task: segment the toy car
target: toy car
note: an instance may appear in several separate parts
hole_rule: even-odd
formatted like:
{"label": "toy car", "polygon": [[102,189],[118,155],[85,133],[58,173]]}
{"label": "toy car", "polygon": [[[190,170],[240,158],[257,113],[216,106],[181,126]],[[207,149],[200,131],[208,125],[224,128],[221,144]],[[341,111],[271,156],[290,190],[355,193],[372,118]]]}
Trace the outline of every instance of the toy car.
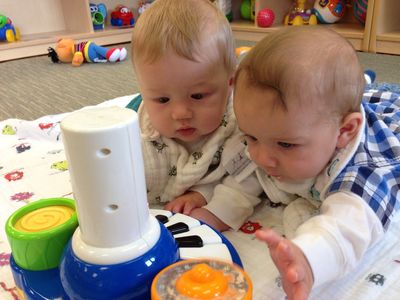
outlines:
{"label": "toy car", "polygon": [[0,41],[14,42],[20,39],[20,33],[18,28],[14,27],[11,20],[7,17],[3,15],[0,15]]}
{"label": "toy car", "polygon": [[114,26],[133,26],[135,22],[132,11],[127,7],[126,6],[118,5],[111,14],[111,24]]}

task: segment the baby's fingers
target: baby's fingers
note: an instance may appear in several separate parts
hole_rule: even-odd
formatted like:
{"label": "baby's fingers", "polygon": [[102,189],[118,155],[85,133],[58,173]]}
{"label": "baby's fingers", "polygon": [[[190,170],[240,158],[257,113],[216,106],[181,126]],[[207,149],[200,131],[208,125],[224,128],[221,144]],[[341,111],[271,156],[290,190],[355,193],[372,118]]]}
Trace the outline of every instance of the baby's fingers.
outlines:
{"label": "baby's fingers", "polygon": [[164,206],[164,209],[167,210],[172,211],[170,212],[178,213],[182,212],[183,208],[183,204],[182,204],[177,201],[172,201]]}
{"label": "baby's fingers", "polygon": [[267,243],[268,247],[271,248],[276,248],[283,239],[281,236],[271,229],[267,228],[259,230],[258,229],[255,233],[256,236],[259,240],[264,242]]}
{"label": "baby's fingers", "polygon": [[183,210],[183,214],[188,215],[190,215],[191,211],[195,208],[197,207],[192,203],[190,202],[186,202],[184,205]]}

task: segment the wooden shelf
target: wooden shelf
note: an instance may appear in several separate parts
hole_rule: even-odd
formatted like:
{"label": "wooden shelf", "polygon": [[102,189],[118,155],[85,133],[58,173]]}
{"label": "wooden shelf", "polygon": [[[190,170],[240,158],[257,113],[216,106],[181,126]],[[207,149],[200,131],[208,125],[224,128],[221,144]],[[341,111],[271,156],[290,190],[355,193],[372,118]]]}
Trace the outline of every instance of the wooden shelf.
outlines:
{"label": "wooden shelf", "polygon": [[[54,47],[57,41],[61,38],[71,38],[78,42],[90,40],[100,45],[105,45],[130,42],[132,33],[132,27],[114,27],[110,25],[106,25],[104,30],[94,30],[92,23],[89,6],[89,0],[19,0],[18,5],[12,0],[1,0],[0,5],[0,12],[12,19],[14,26],[19,27],[21,34],[21,40],[14,42],[0,42],[0,61],[3,61],[32,56],[47,54],[48,47]],[[110,24],[109,16],[116,5],[120,4],[128,6],[133,10],[131,6],[134,1],[122,0],[108,0],[104,1],[90,1],[90,3],[105,3],[108,10],[108,16],[106,24]],[[50,27],[53,31],[48,31]]]}
{"label": "wooden shelf", "polygon": [[[255,14],[257,15],[258,11],[264,8],[269,8],[273,10],[275,14],[275,20],[272,26],[268,28],[262,28],[258,27],[255,21],[251,21],[241,20],[240,13],[240,0],[233,0],[234,20],[232,23],[232,28],[235,38],[245,40],[254,41],[258,41],[266,35],[283,26],[283,19],[284,17],[290,9],[293,2],[290,0],[256,0],[255,5]],[[357,21],[353,15],[351,6],[349,6],[344,18],[337,23],[333,24],[320,24],[316,26],[325,26],[336,31],[347,39],[352,43],[356,50],[365,51],[369,51],[370,31],[372,16],[372,10],[368,11],[367,21],[365,26]],[[308,4],[311,8],[313,1],[309,0]],[[373,4],[374,0],[370,0]]]}
{"label": "wooden shelf", "polygon": [[[285,25],[273,25],[272,27],[266,28],[257,27],[256,25],[251,22],[247,21],[234,21],[231,25],[235,38],[241,40],[255,41],[255,42],[260,40],[268,34],[278,29],[283,27]],[[317,26],[324,26],[332,29],[336,31],[347,39],[352,43],[356,50],[368,51],[368,42],[364,43],[365,36],[364,32],[364,28],[361,24],[353,23],[337,23],[339,24],[321,25]]]}

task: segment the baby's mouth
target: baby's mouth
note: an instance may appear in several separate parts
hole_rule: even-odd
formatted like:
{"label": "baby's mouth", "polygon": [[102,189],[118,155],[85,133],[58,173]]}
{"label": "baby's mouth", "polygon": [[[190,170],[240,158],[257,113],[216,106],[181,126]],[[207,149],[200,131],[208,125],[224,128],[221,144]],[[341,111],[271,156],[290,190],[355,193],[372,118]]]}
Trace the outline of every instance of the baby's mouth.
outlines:
{"label": "baby's mouth", "polygon": [[191,136],[196,130],[196,129],[191,127],[187,127],[185,128],[181,128],[177,130],[178,133],[183,136]]}

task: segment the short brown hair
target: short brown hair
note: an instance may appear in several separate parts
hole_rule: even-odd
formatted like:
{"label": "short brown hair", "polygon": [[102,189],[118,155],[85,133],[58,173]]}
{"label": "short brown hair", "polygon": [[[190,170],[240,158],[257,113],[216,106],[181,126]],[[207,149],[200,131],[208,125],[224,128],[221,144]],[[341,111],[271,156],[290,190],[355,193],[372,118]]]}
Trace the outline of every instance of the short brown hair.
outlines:
{"label": "short brown hair", "polygon": [[[279,93],[282,106],[286,108],[293,99],[300,101],[304,104],[326,113],[326,108],[331,113],[337,116],[343,116],[350,112],[359,111],[365,83],[362,69],[355,50],[349,42],[337,33],[322,26],[289,26],[272,33],[259,42],[243,59],[240,64],[234,82],[262,88],[273,88]],[[242,82],[241,72],[246,72],[246,81]]]}
{"label": "short brown hair", "polygon": [[203,44],[207,44],[207,49],[216,53],[216,60],[221,60],[229,73],[233,73],[236,66],[236,60],[233,36],[230,25],[225,16],[217,7],[208,0],[155,0],[144,12],[138,19],[133,32],[132,41],[132,60],[135,65],[135,59],[149,62],[153,62],[160,58],[168,49],[171,49],[181,56],[194,61],[204,53],[199,53]]}

